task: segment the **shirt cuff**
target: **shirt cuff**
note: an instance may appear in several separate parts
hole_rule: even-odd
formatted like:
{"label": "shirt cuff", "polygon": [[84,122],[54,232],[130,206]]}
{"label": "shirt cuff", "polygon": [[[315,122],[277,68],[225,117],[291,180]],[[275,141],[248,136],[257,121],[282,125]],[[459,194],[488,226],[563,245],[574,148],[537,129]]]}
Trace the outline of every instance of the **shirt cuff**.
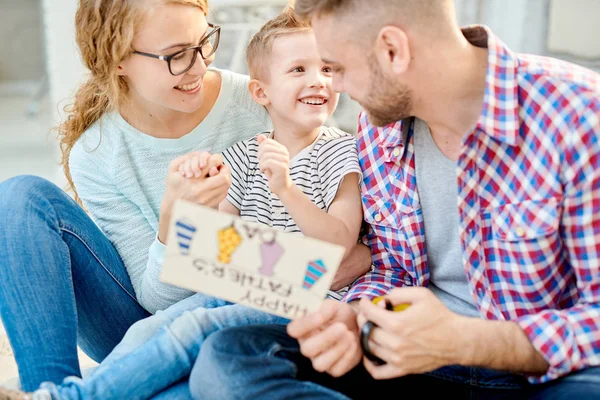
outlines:
{"label": "shirt cuff", "polygon": [[554,313],[548,312],[539,313],[525,316],[514,321],[521,327],[521,328],[528,337],[533,346],[544,358],[549,365],[548,369],[544,375],[536,375],[524,374],[531,384],[540,384],[555,380],[571,373],[576,369],[572,360],[574,343],[569,339],[564,337],[570,330],[565,321]]}
{"label": "shirt cuff", "polygon": [[363,298],[367,298],[371,300],[377,297],[382,296],[388,293],[392,289],[385,285],[359,284],[352,287],[343,297],[342,301],[348,303]]}
{"label": "shirt cuff", "polygon": [[166,249],[166,245],[160,242],[157,235],[149,249],[149,260],[151,260],[153,264],[162,267],[164,260],[165,253]]}

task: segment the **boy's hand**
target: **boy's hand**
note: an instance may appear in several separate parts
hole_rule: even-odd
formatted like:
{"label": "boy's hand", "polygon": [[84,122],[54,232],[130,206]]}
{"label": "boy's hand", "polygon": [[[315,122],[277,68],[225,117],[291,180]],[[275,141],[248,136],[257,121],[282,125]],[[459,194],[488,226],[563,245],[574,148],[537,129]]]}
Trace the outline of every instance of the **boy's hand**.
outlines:
{"label": "boy's hand", "polygon": [[271,139],[266,138],[264,135],[259,135],[257,138],[259,145],[258,157],[260,170],[266,175],[271,192],[279,196],[283,192],[288,189],[293,185],[289,172],[289,152],[283,145]]}
{"label": "boy's hand", "polygon": [[197,178],[213,176],[217,175],[223,164],[223,157],[219,154],[211,154],[205,151],[201,152],[194,152],[182,157],[178,166],[178,170],[181,175],[186,178]]}
{"label": "boy's hand", "polygon": [[226,196],[231,183],[231,176],[229,168],[224,164],[221,155],[211,155],[206,152],[194,152],[177,158],[170,163],[166,181],[165,193],[160,208],[159,229],[158,238],[162,243],[166,243],[173,204],[178,198],[216,209],[221,202]]}

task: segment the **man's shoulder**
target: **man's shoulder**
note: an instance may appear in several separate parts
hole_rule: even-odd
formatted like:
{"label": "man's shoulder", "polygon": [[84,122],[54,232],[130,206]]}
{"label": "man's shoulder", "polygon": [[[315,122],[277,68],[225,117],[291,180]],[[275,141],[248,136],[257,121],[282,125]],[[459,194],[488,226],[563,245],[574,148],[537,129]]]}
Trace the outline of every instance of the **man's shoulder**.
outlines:
{"label": "man's shoulder", "polygon": [[518,54],[519,64],[518,70],[520,87],[527,93],[538,93],[546,97],[551,97],[554,93],[563,92],[567,95],[572,95],[591,98],[596,98],[600,97],[600,74],[584,67],[567,61],[545,56],[525,54]]}

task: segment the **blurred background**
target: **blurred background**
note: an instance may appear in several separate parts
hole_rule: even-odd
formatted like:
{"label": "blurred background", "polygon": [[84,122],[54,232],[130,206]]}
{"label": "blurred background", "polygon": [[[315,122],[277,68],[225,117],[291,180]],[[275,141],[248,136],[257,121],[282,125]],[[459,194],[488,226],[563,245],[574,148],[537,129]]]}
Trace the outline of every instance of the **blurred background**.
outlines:
{"label": "blurred background", "polygon": [[[64,116],[61,111],[70,101],[71,94],[85,76],[74,40],[73,21],[77,0],[0,0],[0,181],[21,174],[32,174],[42,176],[62,186],[65,182],[58,164],[59,152],[53,128]],[[600,0],[456,0],[458,19],[461,24],[483,23],[491,27],[514,51],[554,56],[600,71]],[[209,20],[222,26],[222,41],[214,64],[218,67],[245,73],[244,49],[250,37],[265,21],[278,13],[288,0],[208,0],[212,8]],[[359,106],[343,95],[339,107],[331,122],[348,131],[355,132]],[[0,326],[0,381],[16,374],[16,368],[10,354],[10,349]]]}
{"label": "blurred background", "polygon": [[[69,102],[73,90],[85,75],[74,41],[73,21],[77,0],[0,0],[0,182],[12,176],[25,173],[40,175],[58,183],[64,182],[61,171],[57,165],[59,153],[52,128],[62,118],[61,111]],[[461,24],[483,23],[489,26],[515,51],[549,55],[569,60],[594,69],[600,69],[600,0],[456,0],[458,18]],[[249,38],[262,23],[279,12],[288,0],[211,0],[211,21],[223,26],[222,44],[217,54],[215,66],[245,73],[244,49]],[[343,95],[339,107],[331,122],[348,131],[355,131],[358,106]]]}

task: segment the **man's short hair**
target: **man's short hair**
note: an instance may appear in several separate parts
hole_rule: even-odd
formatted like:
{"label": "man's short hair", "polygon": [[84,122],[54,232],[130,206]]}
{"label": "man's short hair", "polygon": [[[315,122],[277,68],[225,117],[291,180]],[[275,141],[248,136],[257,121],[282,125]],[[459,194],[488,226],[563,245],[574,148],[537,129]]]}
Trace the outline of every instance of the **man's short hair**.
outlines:
{"label": "man's short hair", "polygon": [[312,29],[309,21],[299,18],[295,13],[293,1],[276,17],[268,22],[254,35],[246,49],[246,59],[250,77],[254,79],[264,79],[268,76],[274,39],[288,34],[307,31],[311,31]]}
{"label": "man's short hair", "polygon": [[352,26],[368,37],[370,33],[377,32],[382,26],[393,24],[404,27],[411,26],[429,34],[444,32],[447,27],[443,22],[453,20],[454,14],[453,0],[295,0],[295,11],[299,18],[306,20],[310,20],[315,17],[334,15],[337,20],[344,20],[345,24]]}

